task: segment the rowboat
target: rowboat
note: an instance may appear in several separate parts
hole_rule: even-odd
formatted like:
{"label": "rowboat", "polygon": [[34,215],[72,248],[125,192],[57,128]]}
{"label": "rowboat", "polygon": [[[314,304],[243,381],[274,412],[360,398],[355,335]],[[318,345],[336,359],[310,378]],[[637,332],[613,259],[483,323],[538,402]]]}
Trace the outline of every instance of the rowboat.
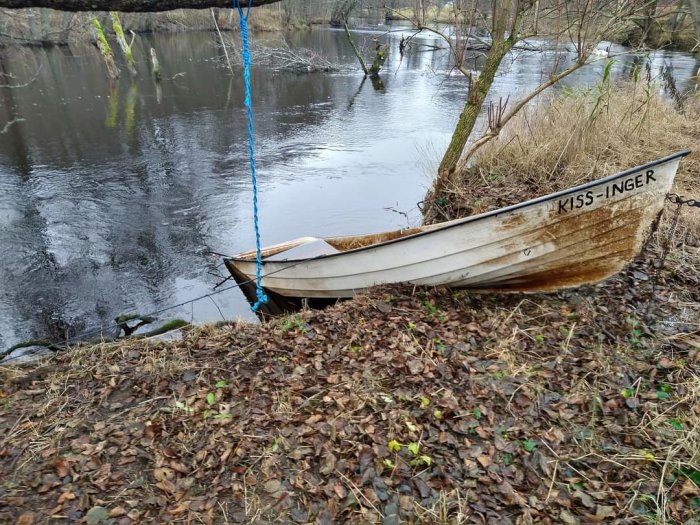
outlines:
{"label": "rowboat", "polygon": [[[480,291],[543,292],[598,282],[620,271],[640,250],[670,191],[680,160],[691,152],[684,150],[652,162],[598,180],[500,209],[439,224],[366,235],[328,238],[304,237],[262,249],[262,285],[269,297],[264,313],[275,314],[297,309],[303,300],[324,301],[350,297],[375,285],[399,283],[469,289]],[[255,301],[256,251],[249,251],[225,260],[227,267],[250,301]]]}

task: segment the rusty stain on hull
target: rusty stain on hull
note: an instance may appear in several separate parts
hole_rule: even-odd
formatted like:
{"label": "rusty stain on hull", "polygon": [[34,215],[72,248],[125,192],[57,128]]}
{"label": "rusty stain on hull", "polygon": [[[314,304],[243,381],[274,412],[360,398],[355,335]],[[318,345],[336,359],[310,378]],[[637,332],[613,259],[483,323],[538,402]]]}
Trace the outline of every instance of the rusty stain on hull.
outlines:
{"label": "rusty stain on hull", "polygon": [[[487,287],[488,290],[520,291],[524,292],[547,291],[578,286],[598,282],[620,271],[628,261],[638,253],[647,235],[647,231],[659,213],[657,206],[651,206],[650,198],[640,195],[608,207],[602,207],[559,221],[555,220],[540,230],[537,241],[541,243],[553,243],[559,253],[571,252],[568,257],[561,258],[549,265],[544,265],[535,271],[525,273],[511,279],[498,281],[494,287]],[[596,255],[587,259],[581,250],[572,249],[566,242],[578,230],[585,230],[587,237],[584,251]],[[505,223],[503,229],[509,228],[513,223]],[[551,211],[550,218],[556,213],[556,209]]]}

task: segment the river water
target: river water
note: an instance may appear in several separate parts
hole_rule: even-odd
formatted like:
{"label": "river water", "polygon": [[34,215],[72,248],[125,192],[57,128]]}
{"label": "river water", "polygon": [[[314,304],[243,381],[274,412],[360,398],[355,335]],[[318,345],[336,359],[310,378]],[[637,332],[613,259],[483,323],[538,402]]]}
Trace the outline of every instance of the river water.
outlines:
{"label": "river water", "polygon": [[[119,81],[111,87],[96,49],[91,46],[0,49],[0,72],[15,75],[9,82],[21,84],[37,76],[29,85],[16,89],[0,88],[0,127],[17,118],[0,136],[0,349],[31,338],[61,339],[110,324],[116,315],[132,312],[146,313],[208,293],[226,275],[218,260],[206,254],[210,251],[231,254],[254,248],[251,186],[248,163],[246,126],[240,68],[229,73],[213,32],[137,36],[133,47],[141,75],[133,81],[124,71]],[[402,33],[379,26],[356,31],[355,39],[371,53],[375,39],[388,40],[391,50],[379,87],[364,81],[342,31],[323,28],[283,36],[291,47],[303,46],[344,67],[335,73],[275,71],[256,67],[252,75],[262,243],[271,244],[299,236],[359,234],[420,224],[417,203],[423,198],[464,102],[468,86],[462,76],[451,75],[446,51],[414,52],[400,60],[397,46]],[[554,52],[519,51],[510,57],[497,78],[492,97],[507,96],[530,89],[548,74]],[[164,319],[177,317],[198,322],[235,318],[254,319],[241,293],[234,290],[162,314]],[[684,53],[658,52],[646,57],[655,76],[664,67],[672,67],[681,90],[698,70],[698,62]],[[599,82],[604,60],[583,69],[566,82],[571,86]],[[155,48],[161,61],[163,80],[158,86],[148,74],[148,48]],[[618,57],[612,76],[630,76],[634,56]],[[415,44],[443,45],[432,35],[417,35]],[[279,36],[261,35],[254,43],[272,45]]]}

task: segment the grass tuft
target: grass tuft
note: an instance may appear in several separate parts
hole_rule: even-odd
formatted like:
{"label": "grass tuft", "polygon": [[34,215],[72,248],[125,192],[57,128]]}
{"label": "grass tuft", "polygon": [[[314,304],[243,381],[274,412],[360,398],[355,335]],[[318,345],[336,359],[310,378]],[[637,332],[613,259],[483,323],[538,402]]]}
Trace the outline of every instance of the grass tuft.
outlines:
{"label": "grass tuft", "polygon": [[[449,205],[445,211],[453,217],[469,213],[477,213],[582,184],[667,155],[683,148],[690,148],[694,153],[681,162],[674,189],[678,193],[690,196],[700,196],[700,180],[696,175],[700,169],[700,96],[692,95],[683,100],[681,108],[664,98],[656,84],[640,82],[619,85],[606,83],[584,90],[575,91],[565,90],[550,97],[517,116],[498,138],[489,143],[477,153],[471,166],[442,197]],[[700,219],[688,209],[682,215],[685,233],[700,241]]]}

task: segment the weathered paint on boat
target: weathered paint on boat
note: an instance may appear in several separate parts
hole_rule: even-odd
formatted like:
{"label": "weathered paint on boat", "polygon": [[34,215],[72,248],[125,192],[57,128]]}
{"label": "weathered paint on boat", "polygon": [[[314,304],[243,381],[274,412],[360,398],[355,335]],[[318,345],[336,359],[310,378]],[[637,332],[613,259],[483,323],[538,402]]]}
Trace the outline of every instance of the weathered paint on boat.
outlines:
{"label": "weathered paint on boat", "polygon": [[[596,282],[619,272],[630,259],[638,253],[671,188],[681,158],[691,152],[685,150],[653,162],[580,186],[491,212],[430,226],[368,235],[324,239],[336,252],[310,258],[285,259],[285,251],[301,247],[316,240],[306,237],[263,249],[263,287],[277,298],[345,298],[379,284],[406,283],[464,288],[482,291],[549,291]],[[240,284],[255,278],[255,252],[251,251],[226,260],[226,265]]]}

